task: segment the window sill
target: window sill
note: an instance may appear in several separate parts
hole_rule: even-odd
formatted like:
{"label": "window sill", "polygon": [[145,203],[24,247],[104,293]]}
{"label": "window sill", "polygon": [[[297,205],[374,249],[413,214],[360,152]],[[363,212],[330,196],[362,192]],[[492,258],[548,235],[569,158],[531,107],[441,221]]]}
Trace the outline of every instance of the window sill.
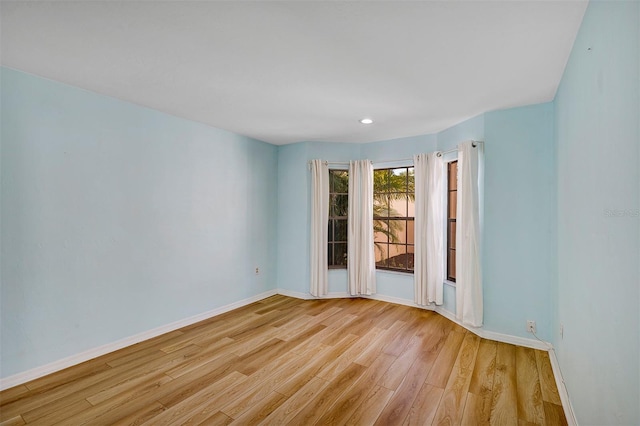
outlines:
{"label": "window sill", "polygon": [[408,277],[412,277],[412,279],[414,275],[413,271],[409,272],[405,272],[397,271],[386,269],[380,269],[376,268],[376,273],[380,272],[385,273],[402,276]]}
{"label": "window sill", "polygon": [[455,288],[456,287],[456,283],[448,280],[444,280],[443,284],[448,285]]}

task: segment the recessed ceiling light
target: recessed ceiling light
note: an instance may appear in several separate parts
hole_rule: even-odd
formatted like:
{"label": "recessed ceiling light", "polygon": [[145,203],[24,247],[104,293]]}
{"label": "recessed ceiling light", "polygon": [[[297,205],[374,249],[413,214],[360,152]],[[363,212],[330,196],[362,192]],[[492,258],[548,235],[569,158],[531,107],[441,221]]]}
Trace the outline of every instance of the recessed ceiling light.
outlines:
{"label": "recessed ceiling light", "polygon": [[362,119],[358,121],[362,124],[372,124],[373,122],[374,121],[370,118],[362,118]]}

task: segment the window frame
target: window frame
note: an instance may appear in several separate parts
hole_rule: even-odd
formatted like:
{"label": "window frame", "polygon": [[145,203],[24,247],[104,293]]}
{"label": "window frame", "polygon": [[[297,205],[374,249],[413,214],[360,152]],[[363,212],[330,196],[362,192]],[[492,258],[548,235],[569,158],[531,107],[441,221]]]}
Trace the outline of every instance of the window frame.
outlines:
{"label": "window frame", "polygon": [[[386,244],[388,254],[391,245],[397,245],[404,246],[404,251],[405,255],[409,254],[409,248],[413,246],[413,254],[415,254],[415,216],[409,216],[409,205],[411,201],[410,194],[411,185],[409,183],[409,169],[412,169],[414,178],[413,187],[413,201],[415,204],[415,165],[406,163],[402,165],[392,166],[382,166],[374,169],[374,173],[386,170],[390,172],[400,169],[406,169],[406,184],[405,191],[395,191],[377,192],[374,186],[374,201],[376,194],[390,194],[394,193],[406,195],[406,214],[403,216],[376,216],[374,212],[373,222],[378,221],[401,220],[405,222],[404,232],[404,243],[392,243],[387,235],[387,242],[376,242],[376,233],[374,230],[374,251],[377,250],[377,244]],[[377,271],[381,271],[405,274],[414,274],[414,269],[409,266],[415,266],[415,263],[411,264],[407,255],[406,268],[394,267],[386,265],[380,265],[376,262],[375,267]],[[413,235],[409,236],[409,222],[413,222]],[[414,243],[410,243],[411,239]]]}
{"label": "window frame", "polygon": [[[329,230],[327,240],[327,268],[330,270],[337,270],[348,269],[346,255],[348,251],[348,200],[349,178],[348,169],[338,168],[331,168],[329,171],[329,212],[327,228]],[[346,196],[347,200],[347,208],[344,216],[332,216],[334,196],[338,196],[336,195]],[[331,175],[336,172],[343,172],[347,174],[346,192],[333,192],[334,188],[333,181]],[[345,260],[344,264],[335,264],[335,244],[345,244]],[[345,222],[345,240],[334,241],[336,227],[334,223],[339,220]]]}
{"label": "window frame", "polygon": [[[457,153],[451,153],[451,155],[447,156],[444,160],[446,164],[446,184],[444,208],[444,216],[445,218],[443,231],[444,237],[444,248],[443,252],[444,266],[444,283],[453,287],[456,286],[455,272],[452,280],[449,274],[450,229],[449,225],[450,221],[449,210],[449,196],[450,192],[456,192],[456,201],[457,199],[457,192],[459,189],[459,169],[457,169],[456,178],[456,190],[451,190],[449,177],[451,164],[456,162],[456,169],[458,161]],[[453,220],[457,223],[457,215],[458,207],[456,202],[456,218]],[[456,241],[453,241],[454,247],[454,253],[457,247],[455,247]],[[456,226],[456,233],[457,231],[457,224]]]}

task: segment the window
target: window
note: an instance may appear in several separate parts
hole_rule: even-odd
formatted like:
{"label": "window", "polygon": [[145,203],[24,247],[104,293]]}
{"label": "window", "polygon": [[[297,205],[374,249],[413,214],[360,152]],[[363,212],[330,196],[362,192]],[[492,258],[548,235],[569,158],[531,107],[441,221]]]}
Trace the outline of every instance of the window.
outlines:
{"label": "window", "polygon": [[347,230],[348,208],[348,171],[344,170],[329,170],[329,185],[330,199],[329,204],[330,208],[329,212],[328,235],[328,267],[331,269],[346,268],[347,264]]}
{"label": "window", "polygon": [[374,170],[374,192],[373,219],[376,268],[413,273],[414,267],[414,218],[415,212],[414,167],[409,167],[395,168]]}
{"label": "window", "polygon": [[447,207],[447,280],[454,282],[456,281],[456,227],[457,203],[457,167],[458,163],[457,160],[449,163],[448,164]]}

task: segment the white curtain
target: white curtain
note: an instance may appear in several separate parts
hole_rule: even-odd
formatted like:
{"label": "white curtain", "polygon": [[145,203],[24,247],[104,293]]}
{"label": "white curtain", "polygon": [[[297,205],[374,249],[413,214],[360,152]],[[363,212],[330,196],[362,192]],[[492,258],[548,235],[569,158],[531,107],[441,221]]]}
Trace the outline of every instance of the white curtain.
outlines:
{"label": "white curtain", "polygon": [[444,162],[442,156],[434,153],[414,155],[415,185],[415,247],[414,282],[415,302],[420,305],[427,305],[433,303],[440,306],[443,302],[444,258],[443,233],[445,228],[444,219]]}
{"label": "white curtain", "polygon": [[312,295],[318,297],[326,295],[328,291],[328,256],[327,252],[328,236],[329,194],[329,174],[327,162],[317,159],[311,161],[311,180],[312,184],[311,199],[311,237],[310,258],[311,269],[310,292]]}
{"label": "white curtain", "polygon": [[347,260],[349,292],[352,296],[361,295],[370,295],[376,292],[374,247],[373,238],[373,167],[370,160],[361,160],[359,161],[351,161],[349,166],[348,223],[348,256]]}
{"label": "white curtain", "polygon": [[456,316],[463,324],[478,327],[482,326],[483,320],[483,297],[481,264],[480,199],[479,194],[482,151],[482,144],[469,141],[458,145],[458,185],[457,200],[456,277]]}

